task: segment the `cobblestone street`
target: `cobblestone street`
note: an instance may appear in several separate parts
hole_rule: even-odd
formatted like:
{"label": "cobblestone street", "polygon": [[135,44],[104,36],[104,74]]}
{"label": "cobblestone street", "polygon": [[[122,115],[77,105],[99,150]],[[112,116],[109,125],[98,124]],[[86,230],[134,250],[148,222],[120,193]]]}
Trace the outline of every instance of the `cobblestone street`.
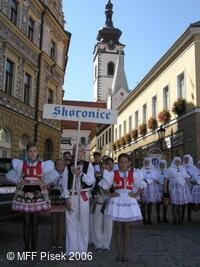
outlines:
{"label": "cobblestone street", "polygon": [[[200,256],[199,252],[200,244],[200,213],[193,213],[193,223],[185,223],[181,226],[175,226],[171,224],[155,224],[151,226],[135,225],[132,229],[131,233],[130,252],[131,258],[128,263],[119,263],[115,261],[115,247],[112,241],[111,252],[97,252],[92,248],[88,248],[92,253],[93,259],[92,261],[82,262],[49,261],[47,260],[41,261],[39,255],[32,261],[15,261],[17,260],[9,261],[6,258],[7,252],[13,251],[15,254],[19,251],[23,251],[22,234],[21,219],[19,218],[8,219],[0,221],[0,245],[1,249],[0,256],[0,266],[59,266],[64,266],[68,265],[75,266],[106,266],[125,266],[150,267],[157,266],[176,267],[180,266],[191,267],[189,266],[195,267],[200,266]],[[38,244],[38,251],[41,251],[53,253],[60,253],[65,250],[54,250],[50,249],[50,218],[44,215],[41,219],[40,230]]]}

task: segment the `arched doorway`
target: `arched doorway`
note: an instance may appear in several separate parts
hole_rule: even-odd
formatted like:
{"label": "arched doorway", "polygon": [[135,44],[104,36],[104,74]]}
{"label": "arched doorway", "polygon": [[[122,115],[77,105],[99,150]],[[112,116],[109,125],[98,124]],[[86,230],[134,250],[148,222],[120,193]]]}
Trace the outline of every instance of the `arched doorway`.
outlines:
{"label": "arched doorway", "polygon": [[1,128],[0,131],[0,157],[4,158],[8,158],[11,157],[11,135],[10,131],[6,128]]}
{"label": "arched doorway", "polygon": [[46,139],[44,146],[44,150],[43,159],[46,160],[52,160],[53,158],[53,143],[51,139]]}
{"label": "arched doorway", "polygon": [[26,149],[28,142],[28,137],[25,133],[24,136],[23,134],[19,141],[19,157],[20,159],[25,160],[26,154]]}

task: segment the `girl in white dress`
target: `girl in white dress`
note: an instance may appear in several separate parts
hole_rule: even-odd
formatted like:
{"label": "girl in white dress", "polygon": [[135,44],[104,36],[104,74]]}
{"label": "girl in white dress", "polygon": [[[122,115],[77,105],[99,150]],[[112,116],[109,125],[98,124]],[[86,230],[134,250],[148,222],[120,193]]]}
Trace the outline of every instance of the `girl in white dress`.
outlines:
{"label": "girl in white dress", "polygon": [[181,224],[183,223],[183,219],[182,215],[184,207],[189,203],[191,203],[191,194],[189,188],[187,184],[187,180],[190,177],[183,166],[181,164],[181,158],[179,157],[175,157],[172,162],[171,166],[169,169],[169,173],[168,177],[169,181],[169,191],[171,199],[173,216],[175,226],[177,223]]}
{"label": "girl in white dress", "polygon": [[39,160],[39,151],[35,143],[30,143],[27,146],[28,161],[24,161],[15,159],[12,160],[12,170],[8,172],[6,176],[8,180],[16,184],[18,184],[15,196],[13,202],[12,207],[14,211],[20,212],[24,212],[24,224],[23,231],[25,247],[25,251],[35,251],[36,247],[38,232],[38,212],[50,210],[51,206],[46,185],[52,183],[52,181],[58,177],[58,173],[54,169],[54,163],[51,161],[45,161],[43,162]]}
{"label": "girl in white dress", "polygon": [[[104,171],[103,178],[99,184],[104,190],[106,190],[110,197],[107,205],[105,210],[105,214],[111,217],[114,222],[116,242],[117,252],[117,256],[116,260],[124,261],[128,261],[127,253],[128,251],[128,242],[129,236],[130,222],[134,221],[138,221],[142,220],[142,216],[136,197],[142,193],[146,183],[140,178],[135,177],[133,170],[129,168],[130,164],[130,160],[128,154],[122,153],[118,158],[118,162],[119,170],[110,172],[108,171]],[[109,192],[109,190],[112,186],[112,192]]]}
{"label": "girl in white dress", "polygon": [[197,167],[197,171],[195,175],[192,179],[193,186],[192,191],[192,201],[194,207],[195,205],[195,208],[199,208],[200,206],[200,161],[198,161]]}
{"label": "girl in white dress", "polygon": [[[191,155],[188,154],[184,156],[183,161],[183,166],[187,172],[189,177],[186,181],[191,193],[192,193],[193,184],[192,181],[194,178],[197,172],[197,168],[196,167],[193,163],[193,159]],[[187,206],[188,216],[188,220],[190,223],[191,219],[192,207],[192,203],[188,203]],[[184,206],[182,216],[182,218],[184,222],[185,212],[185,208]]]}
{"label": "girl in white dress", "polygon": [[[158,174],[155,169],[152,163],[150,158],[145,158],[143,164],[143,168],[141,169],[142,173],[144,179],[147,184],[147,186],[141,196],[142,203],[142,207],[143,223],[146,224],[152,225],[153,224],[151,220],[152,211],[152,207],[153,203],[159,203],[161,200],[161,192],[160,194],[158,183],[159,183],[158,178]],[[146,210],[147,212],[147,217],[146,214]]]}
{"label": "girl in white dress", "polygon": [[167,218],[167,212],[168,206],[163,203],[163,204],[162,203],[163,196],[165,194],[167,194],[167,184],[165,182],[168,178],[168,173],[167,164],[166,160],[160,160],[159,164],[158,173],[158,185],[159,191],[161,195],[161,201],[156,204],[157,220],[159,224],[161,222],[160,215],[160,210],[161,204],[163,205],[163,216],[163,220],[161,220],[165,223],[167,223],[169,222]]}

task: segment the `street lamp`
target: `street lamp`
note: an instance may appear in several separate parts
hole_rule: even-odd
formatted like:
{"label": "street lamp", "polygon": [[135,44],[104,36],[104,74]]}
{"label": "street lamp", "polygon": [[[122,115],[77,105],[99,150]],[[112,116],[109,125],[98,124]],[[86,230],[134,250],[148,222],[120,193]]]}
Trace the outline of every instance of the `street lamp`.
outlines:
{"label": "street lamp", "polygon": [[165,128],[163,128],[162,124],[161,126],[158,130],[158,132],[157,130],[159,140],[161,144],[161,150],[163,150],[163,141],[165,137],[165,130],[166,132]]}

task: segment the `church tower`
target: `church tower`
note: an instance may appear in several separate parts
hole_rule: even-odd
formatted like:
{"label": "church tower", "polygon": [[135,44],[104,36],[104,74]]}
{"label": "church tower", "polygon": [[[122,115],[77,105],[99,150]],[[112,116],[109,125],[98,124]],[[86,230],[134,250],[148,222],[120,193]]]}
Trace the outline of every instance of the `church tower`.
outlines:
{"label": "church tower", "polygon": [[122,33],[119,29],[114,27],[112,18],[113,14],[113,5],[110,0],[109,0],[105,7],[105,11],[106,19],[105,26],[99,30],[97,37],[97,44],[96,44],[93,52],[94,56],[93,63],[94,61],[94,80],[93,84],[94,96],[94,101],[98,101],[107,102],[113,88],[113,81],[115,73],[116,68],[120,57],[120,64],[124,65],[124,49],[125,45],[121,44],[119,40],[122,34]]}

